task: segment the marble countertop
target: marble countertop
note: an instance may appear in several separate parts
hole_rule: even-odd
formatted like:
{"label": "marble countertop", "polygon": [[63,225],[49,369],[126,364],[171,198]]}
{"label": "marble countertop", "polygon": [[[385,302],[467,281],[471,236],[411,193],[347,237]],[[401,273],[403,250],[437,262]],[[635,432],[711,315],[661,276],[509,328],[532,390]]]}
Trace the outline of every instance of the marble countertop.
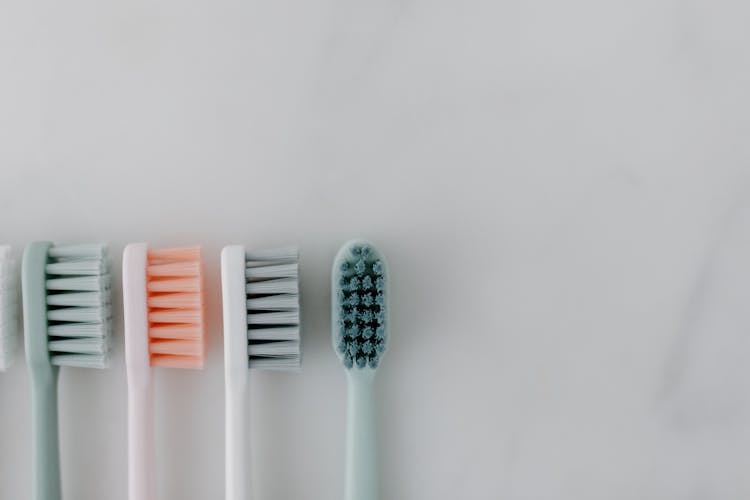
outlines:
{"label": "marble countertop", "polygon": [[[291,242],[301,245],[305,368],[299,376],[253,373],[251,391],[252,481],[259,500],[332,499],[343,497],[345,379],[330,346],[328,274],[335,249],[350,236],[367,236],[388,255],[393,279],[393,341],[379,370],[377,390],[383,500],[744,500],[750,494],[750,4],[726,1],[636,0],[632,1],[338,0],[207,1],[149,0],[3,0],[0,7],[0,240],[19,251],[29,240],[110,241],[116,269],[122,247],[129,241],[149,241],[164,245],[203,242],[206,248],[211,332],[205,372],[156,371],[160,498],[194,500],[221,498],[223,490],[223,379],[218,256],[222,245],[236,242],[259,247]],[[113,367],[105,372],[64,369],[59,392],[64,495],[77,500],[126,499],[126,408],[122,337],[118,318]],[[0,499],[30,499],[30,404],[27,370],[20,352],[14,368],[0,375]]]}

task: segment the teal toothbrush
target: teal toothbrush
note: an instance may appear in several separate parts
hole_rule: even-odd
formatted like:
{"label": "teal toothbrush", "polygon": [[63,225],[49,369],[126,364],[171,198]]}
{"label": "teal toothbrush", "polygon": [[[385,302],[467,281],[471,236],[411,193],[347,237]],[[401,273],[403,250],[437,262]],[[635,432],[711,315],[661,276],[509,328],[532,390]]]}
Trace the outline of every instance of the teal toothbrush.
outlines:
{"label": "teal toothbrush", "polygon": [[24,317],[26,355],[32,386],[33,473],[32,500],[61,500],[61,492],[57,408],[57,385],[60,366],[92,367],[103,368],[108,365],[109,339],[111,328],[110,299],[110,279],[106,263],[106,246],[100,244],[59,246],[46,242],[35,242],[28,245],[24,253],[22,268],[22,290]]}
{"label": "teal toothbrush", "polygon": [[346,370],[348,386],[348,407],[345,500],[379,500],[379,474],[376,433],[376,417],[374,395],[374,381],[376,369],[385,350],[388,336],[388,307],[387,266],[383,255],[369,242],[362,240],[351,240],[340,249],[335,258],[332,273],[332,337],[334,348]]}

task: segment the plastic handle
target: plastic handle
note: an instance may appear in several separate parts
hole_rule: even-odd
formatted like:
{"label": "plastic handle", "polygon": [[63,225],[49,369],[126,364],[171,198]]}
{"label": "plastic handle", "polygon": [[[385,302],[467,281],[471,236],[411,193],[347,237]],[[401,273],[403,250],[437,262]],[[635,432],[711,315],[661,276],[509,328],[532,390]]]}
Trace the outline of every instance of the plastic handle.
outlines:
{"label": "plastic handle", "polygon": [[32,436],[33,448],[32,499],[37,500],[60,500],[61,496],[58,427],[57,391],[59,368],[51,364],[48,348],[46,296],[46,266],[51,242],[33,242],[27,246],[24,252],[22,267],[22,285],[26,356],[32,387]]}
{"label": "plastic handle", "polygon": [[348,377],[348,405],[347,448],[346,453],[347,459],[345,500],[377,500],[379,496],[379,474],[376,431],[376,416],[374,396],[374,371],[367,368],[363,369],[354,368],[347,371]]}
{"label": "plastic handle", "polygon": [[225,500],[248,500],[250,491],[247,469],[247,451],[246,393],[248,372],[247,327],[247,310],[245,288],[245,248],[238,245],[224,247],[221,256],[222,293],[224,333],[225,380]]}
{"label": "plastic handle", "polygon": [[123,291],[126,365],[128,388],[128,500],[154,500],[156,496],[154,432],[153,419],[153,399],[148,338],[148,325],[146,295],[147,244],[129,244],[123,252]]}
{"label": "plastic handle", "polygon": [[49,371],[48,376],[32,376],[34,379],[32,389],[33,394],[32,415],[34,472],[33,477],[33,492],[32,499],[37,500],[61,500],[61,495],[57,405],[57,391],[58,371]]}
{"label": "plastic handle", "polygon": [[226,434],[225,452],[226,468],[226,496],[226,500],[248,500],[249,475],[246,471],[247,458],[246,449],[246,425],[245,416],[246,392],[243,387],[237,386],[233,387],[227,386],[225,394],[226,398],[225,416]]}
{"label": "plastic handle", "polygon": [[153,403],[152,387],[150,383],[137,385],[129,381],[128,388],[128,499],[133,500],[152,500],[156,497],[155,490],[154,465],[154,450]]}

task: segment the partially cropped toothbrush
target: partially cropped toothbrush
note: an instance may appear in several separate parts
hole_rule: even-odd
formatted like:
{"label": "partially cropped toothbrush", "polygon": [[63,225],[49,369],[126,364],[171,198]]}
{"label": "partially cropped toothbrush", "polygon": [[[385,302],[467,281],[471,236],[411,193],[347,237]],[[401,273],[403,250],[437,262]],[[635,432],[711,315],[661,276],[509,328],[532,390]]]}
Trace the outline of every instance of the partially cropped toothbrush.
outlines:
{"label": "partially cropped toothbrush", "polygon": [[102,244],[78,245],[54,245],[48,242],[35,242],[28,245],[24,253],[22,268],[22,285],[26,354],[32,386],[33,477],[32,500],[61,500],[57,408],[57,383],[60,366],[103,368],[108,365],[111,327],[110,275],[108,271],[106,246]]}
{"label": "partially cropped toothbrush", "polygon": [[152,366],[176,368],[203,368],[205,356],[204,289],[200,247],[161,249],[150,249],[145,242],[127,245],[123,254],[123,289],[126,365],[128,388],[128,500],[155,500],[157,487],[155,477],[155,440],[153,422]]}
{"label": "partially cropped toothbrush", "polygon": [[299,291],[298,280],[298,253],[295,247],[272,250],[247,252],[244,246],[235,245],[224,247],[221,257],[225,368],[225,468],[225,500],[247,500],[252,492],[249,486],[246,453],[246,430],[248,426],[245,415],[248,368],[276,370],[298,370],[300,366]]}
{"label": "partially cropped toothbrush", "polygon": [[17,348],[19,331],[17,313],[18,308],[17,293],[17,271],[15,262],[12,256],[10,247],[3,245],[0,249],[0,371],[5,371],[12,365]]}
{"label": "partially cropped toothbrush", "polygon": [[388,337],[388,274],[384,256],[370,243],[363,240],[351,240],[340,249],[335,258],[332,271],[332,337],[334,348],[346,370],[348,385],[348,407],[345,500],[377,500],[379,496],[379,474],[376,432],[376,415],[373,388],[376,369],[385,350]]}

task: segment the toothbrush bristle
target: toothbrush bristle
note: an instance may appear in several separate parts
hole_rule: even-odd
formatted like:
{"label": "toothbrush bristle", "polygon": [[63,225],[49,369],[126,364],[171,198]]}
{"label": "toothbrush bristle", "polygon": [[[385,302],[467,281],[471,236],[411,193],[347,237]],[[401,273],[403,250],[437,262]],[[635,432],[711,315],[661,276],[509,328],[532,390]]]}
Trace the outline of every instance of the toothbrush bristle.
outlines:
{"label": "toothbrush bristle", "polygon": [[334,345],[346,368],[376,368],[385,349],[387,340],[386,287],[386,272],[383,258],[371,244],[363,242],[354,242],[347,245],[340,253],[334,265],[334,298],[336,315],[334,329]]}
{"label": "toothbrush bristle", "polygon": [[152,366],[158,366],[176,368],[203,368],[205,357],[205,332],[203,286],[201,252],[199,247],[148,250],[147,282],[147,302],[148,310],[150,362]]}
{"label": "toothbrush bristle", "polygon": [[246,255],[246,294],[248,333],[248,363],[250,368],[281,370],[298,370],[300,365],[299,283],[298,276],[298,251],[294,246],[280,249],[249,252]]}
{"label": "toothbrush bristle", "polygon": [[18,342],[18,321],[17,312],[18,308],[17,301],[17,279],[15,263],[11,255],[10,246],[0,246],[0,371],[4,371],[12,365]]}
{"label": "toothbrush bristle", "polygon": [[55,245],[50,248],[46,268],[46,288],[48,348],[51,362],[56,365],[92,368],[104,368],[108,366],[111,331],[111,279],[107,264],[107,247],[103,244],[90,244],[86,245]]}

